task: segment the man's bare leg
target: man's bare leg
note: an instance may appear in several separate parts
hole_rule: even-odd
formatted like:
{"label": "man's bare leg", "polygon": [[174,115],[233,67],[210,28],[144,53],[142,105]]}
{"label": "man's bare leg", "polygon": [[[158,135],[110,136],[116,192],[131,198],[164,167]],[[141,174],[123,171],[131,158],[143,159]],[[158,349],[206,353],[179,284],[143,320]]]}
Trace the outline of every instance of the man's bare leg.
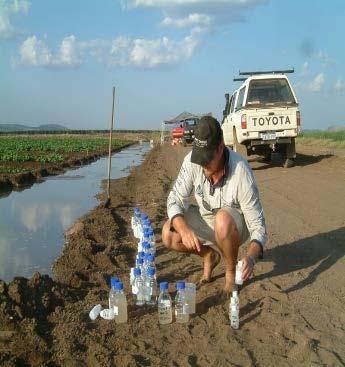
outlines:
{"label": "man's bare leg", "polygon": [[235,276],[235,272],[239,248],[241,244],[240,236],[235,223],[233,219],[229,213],[224,210],[219,210],[216,215],[214,228],[215,230],[215,237],[219,248],[222,252],[224,259],[226,268],[225,279],[225,284],[224,291],[228,293],[232,290],[234,284]]}
{"label": "man's bare leg", "polygon": [[176,232],[170,230],[170,219],[164,225],[162,231],[162,240],[164,245],[169,249],[174,250],[179,252],[192,253],[198,255],[203,258],[204,267],[203,268],[203,275],[200,281],[209,281],[211,278],[212,272],[215,267],[218,263],[220,259],[218,254],[209,246],[201,246],[200,253],[194,250],[190,250],[186,248],[182,242],[181,236]]}

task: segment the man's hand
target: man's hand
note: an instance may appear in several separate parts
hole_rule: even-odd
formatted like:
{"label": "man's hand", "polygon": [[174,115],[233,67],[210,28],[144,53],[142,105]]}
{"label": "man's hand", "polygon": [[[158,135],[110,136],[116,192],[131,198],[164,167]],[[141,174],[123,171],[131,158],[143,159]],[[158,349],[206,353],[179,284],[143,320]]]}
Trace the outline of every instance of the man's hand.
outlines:
{"label": "man's hand", "polygon": [[253,272],[254,267],[254,263],[250,256],[246,255],[246,256],[242,258],[242,277],[243,281],[247,281],[245,280],[249,279]]}
{"label": "man's hand", "polygon": [[197,251],[195,252],[200,252],[201,248],[200,246],[200,242],[198,238],[195,234],[194,231],[188,228],[185,228],[184,230],[180,232],[182,242],[187,249]]}

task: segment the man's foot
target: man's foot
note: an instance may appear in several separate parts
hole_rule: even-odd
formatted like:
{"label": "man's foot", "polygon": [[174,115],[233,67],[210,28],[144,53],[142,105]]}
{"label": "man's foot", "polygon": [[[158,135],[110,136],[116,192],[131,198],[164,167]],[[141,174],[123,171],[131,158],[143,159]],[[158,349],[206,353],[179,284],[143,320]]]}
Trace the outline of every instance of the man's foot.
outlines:
{"label": "man's foot", "polygon": [[203,285],[210,282],[213,270],[214,270],[219,263],[221,259],[221,255],[216,251],[210,248],[210,253],[205,255],[204,258],[204,272],[202,276],[196,284],[198,288]]}

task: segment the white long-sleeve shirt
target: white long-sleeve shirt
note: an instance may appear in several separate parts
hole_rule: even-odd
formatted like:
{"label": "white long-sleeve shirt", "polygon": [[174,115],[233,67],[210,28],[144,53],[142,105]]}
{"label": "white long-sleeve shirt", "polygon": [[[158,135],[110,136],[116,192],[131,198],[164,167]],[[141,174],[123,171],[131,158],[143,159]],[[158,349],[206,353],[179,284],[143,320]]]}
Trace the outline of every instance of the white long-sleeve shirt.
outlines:
{"label": "white long-sleeve shirt", "polygon": [[194,194],[201,216],[212,215],[212,210],[216,210],[223,207],[231,207],[236,209],[243,214],[250,235],[250,239],[259,241],[263,247],[267,240],[267,236],[264,216],[262,207],[260,202],[258,190],[253,173],[247,161],[238,154],[227,148],[227,163],[225,169],[225,175],[216,185],[212,186],[211,182],[205,176],[201,166],[191,162],[191,152],[185,157],[179,173],[174,185],[168,197],[167,204],[167,209],[169,220],[179,214],[183,215],[188,205],[194,188]]}

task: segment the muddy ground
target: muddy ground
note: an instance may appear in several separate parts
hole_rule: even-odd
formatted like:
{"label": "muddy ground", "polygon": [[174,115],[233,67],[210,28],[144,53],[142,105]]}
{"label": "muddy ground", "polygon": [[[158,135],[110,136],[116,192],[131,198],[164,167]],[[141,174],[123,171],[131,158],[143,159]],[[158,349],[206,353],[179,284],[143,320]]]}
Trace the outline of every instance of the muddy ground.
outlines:
{"label": "muddy ground", "polygon": [[[113,181],[111,187],[111,206],[107,209],[101,204],[66,232],[66,241],[61,255],[54,264],[54,280],[44,275],[36,274],[30,279],[16,278],[9,283],[0,282],[0,365],[7,366],[291,366],[345,366],[345,286],[345,159],[321,153],[314,148],[298,146],[297,167],[282,169],[278,161],[268,164],[255,161],[250,162],[256,176],[268,226],[269,237],[263,261],[256,265],[255,277],[246,284],[241,293],[240,302],[241,323],[238,331],[231,330],[228,321],[228,302],[222,302],[218,295],[223,286],[224,266],[217,267],[213,282],[202,288],[197,295],[197,311],[188,324],[157,325],[157,311],[153,308],[133,306],[133,299],[129,296],[129,322],[123,326],[101,319],[92,322],[88,317],[88,311],[97,303],[107,304],[109,278],[112,274],[121,277],[128,292],[129,268],[134,264],[135,244],[129,225],[133,207],[138,206],[151,217],[158,241],[158,279],[173,282],[182,279],[194,280],[201,272],[201,260],[195,256],[168,252],[160,242],[161,227],[166,218],[166,197],[188,148],[165,146],[152,149],[142,165],[134,169],[129,177]],[[99,199],[104,203],[105,198],[103,193]]]}

